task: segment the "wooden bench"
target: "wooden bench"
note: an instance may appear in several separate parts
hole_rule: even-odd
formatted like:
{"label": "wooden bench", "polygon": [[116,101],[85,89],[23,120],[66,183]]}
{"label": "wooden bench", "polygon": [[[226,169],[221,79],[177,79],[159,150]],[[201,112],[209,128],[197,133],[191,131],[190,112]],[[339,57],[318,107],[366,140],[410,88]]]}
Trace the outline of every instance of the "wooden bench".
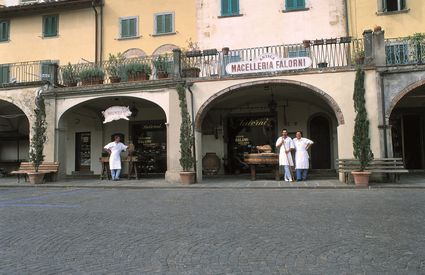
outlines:
{"label": "wooden bench", "polygon": [[[57,177],[57,173],[59,168],[59,163],[57,162],[43,162],[39,167],[39,172],[44,173],[49,176],[48,180],[52,181],[56,181]],[[30,172],[34,172],[35,170],[33,166],[32,162],[21,162],[21,163],[18,170],[17,171],[13,171],[9,174],[13,174],[18,175],[18,182],[20,182],[20,175],[25,175],[25,179],[27,182],[27,173]]]}
{"label": "wooden bench", "polygon": [[[387,175],[391,175],[392,181],[395,182],[400,178],[400,173],[408,173],[408,170],[404,168],[404,163],[402,158],[378,158],[372,160],[368,166],[366,167],[365,171],[369,171],[373,173],[383,173]],[[355,159],[336,159],[336,165],[338,172],[344,174],[344,182],[348,183],[350,180],[350,176],[352,171],[358,171],[360,168],[360,162]]]}

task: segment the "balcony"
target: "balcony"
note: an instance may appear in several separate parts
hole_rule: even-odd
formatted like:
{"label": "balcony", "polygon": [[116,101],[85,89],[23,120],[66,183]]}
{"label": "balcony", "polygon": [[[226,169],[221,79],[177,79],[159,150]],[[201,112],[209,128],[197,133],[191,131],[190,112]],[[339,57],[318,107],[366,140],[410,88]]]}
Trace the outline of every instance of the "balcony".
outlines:
{"label": "balcony", "polygon": [[47,83],[57,83],[57,76],[58,66],[54,61],[50,60],[43,60],[41,61],[35,61],[16,63],[0,64],[0,87],[4,88],[7,87],[25,86],[36,85]]}
{"label": "balcony", "polygon": [[412,65],[416,65],[425,64],[425,38],[418,37],[416,38],[413,37],[409,38],[401,38],[385,39],[386,64],[389,66]]}

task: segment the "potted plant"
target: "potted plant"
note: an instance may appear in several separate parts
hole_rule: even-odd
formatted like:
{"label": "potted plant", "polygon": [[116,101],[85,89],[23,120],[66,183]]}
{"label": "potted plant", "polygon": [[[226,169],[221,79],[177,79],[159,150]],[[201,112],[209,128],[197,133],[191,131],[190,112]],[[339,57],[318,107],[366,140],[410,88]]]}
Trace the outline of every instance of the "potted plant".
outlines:
{"label": "potted plant", "polygon": [[123,65],[125,58],[123,54],[118,52],[115,56],[114,54],[109,54],[108,64],[106,68],[111,83],[118,83],[121,81],[121,77],[123,69]]}
{"label": "potted plant", "polygon": [[311,41],[309,40],[303,40],[303,44],[304,48],[309,48],[310,46]]}
{"label": "potted plant", "polygon": [[415,56],[412,58],[417,60],[419,64],[423,64],[421,63],[425,62],[425,56],[423,53],[423,49],[425,46],[425,33],[416,33],[408,37],[408,40],[413,44],[413,48],[416,50],[411,53]]}
{"label": "potted plant", "polygon": [[169,62],[167,57],[165,56],[159,55],[153,59],[153,64],[156,71],[156,75],[158,79],[161,79],[168,78],[169,74],[168,75],[169,67],[168,69]]}
{"label": "potted plant", "polygon": [[222,50],[223,55],[228,55],[230,50],[230,48],[228,47],[223,47]]}
{"label": "potted plant", "polygon": [[364,50],[360,50],[360,49],[356,51],[355,56],[355,64],[360,65],[364,64],[365,57],[365,53]]}
{"label": "potted plant", "polygon": [[329,65],[328,64],[327,62],[320,62],[318,63],[317,64],[318,68],[325,68]]}
{"label": "potted plant", "polygon": [[201,61],[202,56],[202,52],[200,50],[197,42],[193,42],[190,38],[187,42],[188,43],[188,47],[187,49],[183,49],[182,54],[183,52],[182,61],[182,77],[199,77],[200,72],[200,68],[199,67],[202,60]]}
{"label": "potted plant", "polygon": [[82,83],[82,85],[86,85],[103,84],[105,74],[102,68],[95,66],[96,67],[91,67],[81,70],[79,74],[79,77]]}
{"label": "potted plant", "polygon": [[151,67],[147,64],[136,62],[132,62],[127,64],[124,66],[124,71],[128,79],[128,81],[138,81],[149,80],[149,78],[151,74]]}
{"label": "potted plant", "polygon": [[36,98],[36,107],[34,111],[35,113],[35,121],[33,127],[32,126],[33,131],[29,156],[34,168],[34,172],[27,172],[30,183],[37,184],[43,183],[44,173],[39,173],[39,167],[44,160],[43,149],[44,151],[44,145],[47,139],[46,134],[47,127],[46,118],[45,105],[43,95],[42,97],[41,92]]}
{"label": "potted plant", "polygon": [[373,154],[370,148],[369,125],[368,115],[365,104],[365,91],[364,82],[365,72],[360,68],[358,68],[356,74],[355,84],[353,96],[354,104],[354,108],[356,113],[353,140],[353,153],[355,158],[359,161],[360,165],[359,171],[353,171],[352,173],[356,186],[361,187],[367,187],[369,184],[369,178],[371,173],[365,170],[365,169],[373,158]]}
{"label": "potted plant", "polygon": [[195,173],[193,170],[195,160],[193,154],[192,150],[193,146],[193,135],[191,121],[187,107],[186,96],[186,92],[184,87],[180,83],[177,87],[178,96],[179,96],[181,116],[182,120],[180,128],[180,151],[181,155],[179,160],[183,171],[180,172],[180,176],[182,184],[191,184],[195,182]]}
{"label": "potted plant", "polygon": [[76,71],[75,67],[69,63],[64,67],[62,69],[62,77],[64,85],[69,87],[73,87],[77,86],[78,80],[78,74]]}

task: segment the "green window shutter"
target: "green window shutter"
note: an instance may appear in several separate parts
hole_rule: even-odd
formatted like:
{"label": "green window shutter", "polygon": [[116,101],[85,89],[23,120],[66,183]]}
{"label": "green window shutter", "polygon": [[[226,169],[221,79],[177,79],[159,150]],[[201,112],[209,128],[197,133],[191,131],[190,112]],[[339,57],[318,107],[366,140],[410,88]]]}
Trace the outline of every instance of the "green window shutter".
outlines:
{"label": "green window shutter", "polygon": [[167,14],[165,15],[164,16],[164,27],[165,33],[169,33],[173,32],[173,25],[172,18],[172,14]]}
{"label": "green window shutter", "polygon": [[156,15],[156,34],[160,34],[171,33],[174,31],[173,28],[173,14],[163,14],[159,15]]}
{"label": "green window shutter", "polygon": [[131,37],[133,37],[137,36],[137,25],[136,27],[137,22],[136,18],[131,18],[133,19],[129,19],[129,33]]}
{"label": "green window shutter", "polygon": [[305,0],[286,0],[286,10],[290,10],[303,9],[305,8]]}
{"label": "green window shutter", "polygon": [[46,37],[50,37],[57,36],[58,34],[58,24],[59,16],[57,15],[50,15],[48,16],[44,16],[43,19],[43,36]]}
{"label": "green window shutter", "polygon": [[387,11],[387,0],[382,0],[382,11],[385,11],[383,12]]}
{"label": "green window shutter", "polygon": [[221,0],[221,15],[225,16],[226,15],[230,15],[230,11],[229,6],[231,5],[229,5],[231,0]]}
{"label": "green window shutter", "polygon": [[0,41],[5,41],[9,40],[9,22],[7,21],[0,21]]}
{"label": "green window shutter", "polygon": [[159,34],[164,33],[164,15],[157,15],[156,18],[156,33]]}
{"label": "green window shutter", "polygon": [[135,37],[138,35],[137,30],[137,25],[138,21],[137,18],[129,18],[127,19],[121,19],[121,30],[120,37],[123,38]]}
{"label": "green window shutter", "polygon": [[300,9],[304,9],[305,7],[305,0],[297,0],[297,8]]}
{"label": "green window shutter", "polygon": [[0,84],[10,83],[10,74],[9,65],[0,65]]}
{"label": "green window shutter", "polygon": [[128,20],[121,20],[121,38],[124,38],[129,37],[129,24]]}
{"label": "green window shutter", "polygon": [[231,0],[231,12],[233,15],[238,14],[239,14],[239,0]]}
{"label": "green window shutter", "polygon": [[400,8],[401,10],[405,10],[406,8],[406,1],[404,0],[400,0]]}

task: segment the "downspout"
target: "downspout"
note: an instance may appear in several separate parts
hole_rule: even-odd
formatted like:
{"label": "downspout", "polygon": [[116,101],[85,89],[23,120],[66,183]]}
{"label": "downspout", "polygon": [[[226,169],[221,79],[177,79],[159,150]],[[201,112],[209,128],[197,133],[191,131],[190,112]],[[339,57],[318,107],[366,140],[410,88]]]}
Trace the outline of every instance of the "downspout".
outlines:
{"label": "downspout", "polygon": [[102,63],[103,57],[103,22],[104,18],[103,17],[103,4],[104,6],[103,0],[101,0],[100,7],[100,54],[99,59],[101,64]]}
{"label": "downspout", "polygon": [[93,0],[92,3],[92,7],[94,11],[95,15],[95,62],[97,65],[98,61],[98,14],[97,10],[95,6],[95,0]]}
{"label": "downspout", "polygon": [[191,107],[192,125],[192,130],[193,142],[193,146],[192,150],[193,150],[194,163],[195,179],[195,184],[197,181],[197,166],[196,153],[195,134],[195,125],[194,118],[195,120],[194,113],[194,101],[193,92],[191,89],[191,85],[192,87],[193,83],[186,83],[186,85],[191,96]]}
{"label": "downspout", "polygon": [[348,5],[348,0],[344,0],[344,4],[345,20],[346,36],[350,36],[349,29],[349,22]]}
{"label": "downspout", "polygon": [[388,153],[387,134],[386,115],[385,108],[385,104],[384,85],[384,79],[382,75],[382,71],[378,74],[380,75],[380,79],[381,99],[382,123],[384,139],[384,157],[387,158],[388,158]]}

